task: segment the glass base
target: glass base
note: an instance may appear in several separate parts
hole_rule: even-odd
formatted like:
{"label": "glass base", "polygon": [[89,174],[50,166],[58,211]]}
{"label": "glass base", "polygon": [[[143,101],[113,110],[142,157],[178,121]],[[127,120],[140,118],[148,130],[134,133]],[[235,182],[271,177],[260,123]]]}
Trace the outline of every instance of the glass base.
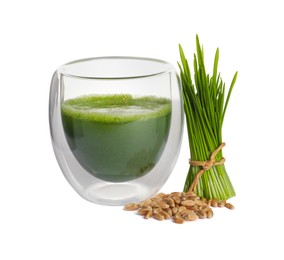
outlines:
{"label": "glass base", "polygon": [[128,203],[134,202],[138,202],[145,199],[151,195],[148,188],[144,185],[137,183],[106,183],[98,185],[96,184],[88,187],[85,191],[83,195],[89,201],[104,205],[122,206]]}

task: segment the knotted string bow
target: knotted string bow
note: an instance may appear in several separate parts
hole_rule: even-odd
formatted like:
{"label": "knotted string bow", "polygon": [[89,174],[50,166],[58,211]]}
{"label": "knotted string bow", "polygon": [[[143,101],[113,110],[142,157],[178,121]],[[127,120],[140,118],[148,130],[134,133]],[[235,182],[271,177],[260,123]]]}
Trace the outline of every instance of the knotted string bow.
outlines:
{"label": "knotted string bow", "polygon": [[215,159],[215,158],[218,153],[225,145],[225,143],[221,143],[212,153],[209,160],[205,161],[195,161],[190,159],[189,161],[189,165],[198,167],[198,166],[202,167],[202,168],[196,175],[189,189],[189,192],[193,192],[195,189],[197,185],[199,179],[205,171],[209,170],[211,167],[224,164],[225,163],[225,159],[223,156],[221,160],[217,162]]}

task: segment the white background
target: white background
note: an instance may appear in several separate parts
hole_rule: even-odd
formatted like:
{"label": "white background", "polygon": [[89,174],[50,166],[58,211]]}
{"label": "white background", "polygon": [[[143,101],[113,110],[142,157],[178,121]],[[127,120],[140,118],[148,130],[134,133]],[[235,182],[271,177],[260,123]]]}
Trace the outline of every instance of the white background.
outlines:
{"label": "white background", "polygon": [[[267,1],[185,1],[179,0],[105,1],[52,1],[11,1],[0,2],[0,117],[0,259],[202,259],[284,259],[283,246],[284,219],[283,208],[283,114],[284,42],[283,31],[284,18],[282,1],[271,0]],[[49,134],[48,115],[49,88],[51,77],[56,68],[69,61],[89,57],[114,55],[143,56],[167,60],[176,66],[176,62],[179,58],[178,43],[182,44],[190,60],[195,50],[195,36],[197,32],[204,47],[207,67],[213,66],[213,57],[216,48],[220,47],[220,69],[223,79],[229,84],[236,70],[240,72],[226,115],[222,136],[227,145],[224,149],[227,169],[238,195],[230,201],[237,207],[234,211],[217,208],[213,219],[177,225],[169,221],[144,220],[132,212],[124,212],[121,207],[99,206],[83,200],[68,184],[60,170],[53,153]],[[174,171],[161,191],[168,193],[182,189],[188,167],[187,161],[190,156],[185,132],[181,153]]]}

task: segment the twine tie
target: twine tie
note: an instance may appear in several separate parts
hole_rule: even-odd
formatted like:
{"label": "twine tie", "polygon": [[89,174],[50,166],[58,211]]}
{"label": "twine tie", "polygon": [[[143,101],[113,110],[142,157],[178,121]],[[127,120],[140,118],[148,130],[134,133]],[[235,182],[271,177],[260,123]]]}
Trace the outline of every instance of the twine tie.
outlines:
{"label": "twine tie", "polygon": [[221,165],[225,163],[225,159],[223,156],[221,160],[217,162],[215,159],[215,158],[219,151],[223,150],[222,149],[225,145],[225,143],[221,143],[212,153],[208,161],[195,161],[190,159],[188,163],[192,166],[199,167],[197,166],[202,167],[196,175],[189,189],[189,192],[193,192],[195,189],[197,185],[199,178],[202,176],[204,172],[208,170],[214,166]]}

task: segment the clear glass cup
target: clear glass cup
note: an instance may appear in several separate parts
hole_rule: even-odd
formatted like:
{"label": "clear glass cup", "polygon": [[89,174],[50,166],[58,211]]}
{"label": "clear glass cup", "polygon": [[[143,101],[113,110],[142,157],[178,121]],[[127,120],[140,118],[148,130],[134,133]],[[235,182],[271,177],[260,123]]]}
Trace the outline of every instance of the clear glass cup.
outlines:
{"label": "clear glass cup", "polygon": [[100,57],[79,60],[68,63],[58,68],[52,77],[49,102],[49,118],[52,143],[57,160],[64,175],[72,187],[84,198],[95,203],[109,205],[121,205],[146,199],[156,193],[168,179],[174,167],[180,150],[183,128],[183,110],[180,85],[178,76],[173,66],[165,61],[155,59],[131,57]]}

